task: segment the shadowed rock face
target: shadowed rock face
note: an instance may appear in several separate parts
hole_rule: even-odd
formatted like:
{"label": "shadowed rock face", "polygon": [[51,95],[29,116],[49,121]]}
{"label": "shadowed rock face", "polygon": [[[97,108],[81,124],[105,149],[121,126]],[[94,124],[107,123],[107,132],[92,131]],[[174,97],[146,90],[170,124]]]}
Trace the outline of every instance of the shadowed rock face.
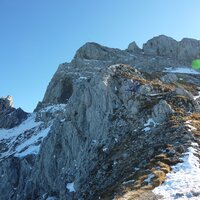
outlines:
{"label": "shadowed rock face", "polygon": [[[19,157],[14,154],[4,155],[9,150],[8,139],[0,141],[0,147],[2,147],[0,166],[0,174],[4,177],[0,186],[0,196],[2,200],[24,200],[28,199],[39,200],[52,198],[62,200],[72,200],[115,199],[159,199],[151,190],[164,182],[167,173],[171,170],[170,166],[180,162],[180,157],[193,141],[200,144],[200,140],[198,134],[189,130],[185,123],[190,119],[200,120],[199,100],[192,97],[198,95],[198,87],[200,83],[200,75],[180,74],[172,76],[161,71],[166,67],[180,63],[177,57],[172,57],[169,50],[167,45],[176,46],[178,42],[164,36],[150,40],[143,50],[139,50],[135,44],[130,45],[128,50],[111,49],[94,43],[88,43],[79,49],[71,63],[61,64],[49,84],[43,100],[38,106],[35,113],[38,126],[31,127],[16,138],[12,151],[23,139],[28,146],[32,137],[36,138],[35,145],[41,145],[39,153],[32,153]],[[46,130],[47,126],[51,130],[43,140],[35,136],[42,130]],[[10,101],[6,101],[6,105],[2,106],[12,110]],[[194,126],[198,131],[200,126],[195,120]],[[157,43],[159,48],[159,56],[154,47]],[[26,147],[22,146],[21,153],[31,146]],[[148,50],[150,46],[152,41],[152,51]],[[148,177],[152,177],[150,182],[146,181]]]}
{"label": "shadowed rock face", "polygon": [[13,106],[13,100],[11,96],[9,96],[5,98],[0,98],[0,128],[5,128],[7,129],[12,128],[18,125],[27,118],[27,113],[24,112],[21,108],[15,109]]}
{"label": "shadowed rock face", "polygon": [[6,98],[0,98],[0,111],[1,113],[6,112],[12,109],[13,107],[13,101],[11,96],[7,96]]}
{"label": "shadowed rock face", "polygon": [[73,85],[71,80],[70,77],[57,77],[55,76],[52,81],[52,85],[51,85],[48,87],[52,89],[51,91],[47,90],[45,97],[43,101],[49,103],[66,103],[68,99],[69,99],[73,92]]}

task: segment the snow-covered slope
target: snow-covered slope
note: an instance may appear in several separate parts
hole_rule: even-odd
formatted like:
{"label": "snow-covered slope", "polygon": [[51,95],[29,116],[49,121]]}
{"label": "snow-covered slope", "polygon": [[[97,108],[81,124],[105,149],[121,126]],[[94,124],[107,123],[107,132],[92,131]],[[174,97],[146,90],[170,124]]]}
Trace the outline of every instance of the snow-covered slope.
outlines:
{"label": "snow-covered slope", "polygon": [[[57,104],[59,105],[50,106],[43,108],[40,112],[36,113],[29,114],[28,118],[20,124],[20,125],[10,129],[0,129],[0,145],[2,146],[0,154],[0,160],[4,159],[12,155],[15,157],[22,157],[26,156],[30,154],[38,154],[39,152],[41,143],[43,140],[48,134],[49,133],[54,120],[58,114],[59,112],[63,112],[64,110],[65,105],[63,104]],[[41,121],[36,120],[37,116],[40,120]]]}
{"label": "snow-covered slope", "polygon": [[184,153],[183,157],[180,159],[184,162],[178,164],[174,166],[172,166],[172,172],[168,174],[167,175],[166,181],[160,186],[155,188],[153,191],[155,194],[163,196],[162,200],[171,200],[176,199],[183,200],[188,199],[195,200],[199,200],[200,198],[200,173],[199,158],[195,155],[199,153],[199,148],[197,144],[192,144],[194,145],[188,148],[188,152]]}
{"label": "snow-covered slope", "polygon": [[177,73],[190,74],[200,74],[200,71],[195,70],[190,67],[183,67],[179,66],[181,67],[170,67],[165,69],[165,72]]}
{"label": "snow-covered slope", "polygon": [[17,157],[21,157],[25,156],[29,154],[37,154],[39,151],[41,142],[47,135],[50,129],[50,126],[46,127],[45,126],[43,122],[37,122],[35,121],[36,115],[37,114],[33,113],[21,124],[18,126],[11,129],[0,129],[0,142],[3,147],[0,154],[0,159],[2,159],[11,155],[13,155]]}
{"label": "snow-covered slope", "polygon": [[[174,166],[172,166],[172,172],[171,172],[167,174],[165,182],[161,185],[153,190],[154,194],[161,195],[163,200],[171,200],[175,199],[184,200],[188,199],[193,200],[199,200],[200,198],[200,161],[198,156],[200,152],[199,144],[192,142],[190,147],[189,147],[187,152],[183,154],[181,158],[180,158],[182,162],[177,164]],[[186,128],[187,126],[188,131],[192,132],[198,130],[192,124],[192,122],[193,121],[189,120],[185,122]]]}

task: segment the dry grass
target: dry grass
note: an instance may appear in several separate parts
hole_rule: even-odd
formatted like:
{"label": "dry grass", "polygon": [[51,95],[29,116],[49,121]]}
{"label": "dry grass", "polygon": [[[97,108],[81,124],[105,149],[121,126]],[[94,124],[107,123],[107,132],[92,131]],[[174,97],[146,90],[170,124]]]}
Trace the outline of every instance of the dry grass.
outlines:
{"label": "dry grass", "polygon": [[191,120],[194,121],[200,121],[200,113],[192,113],[188,116],[187,116],[184,118],[186,122],[187,121]]}
{"label": "dry grass", "polygon": [[197,95],[198,94],[197,90],[198,92],[198,86],[194,84],[186,82],[182,83],[179,83],[178,85],[188,91],[192,93],[193,95]]}

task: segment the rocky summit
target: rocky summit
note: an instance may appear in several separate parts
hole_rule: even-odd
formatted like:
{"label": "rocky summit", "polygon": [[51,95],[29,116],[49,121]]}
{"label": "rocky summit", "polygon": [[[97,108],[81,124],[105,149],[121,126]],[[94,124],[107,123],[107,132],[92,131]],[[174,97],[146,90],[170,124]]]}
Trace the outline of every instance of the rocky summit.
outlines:
{"label": "rocky summit", "polygon": [[200,180],[199,176],[200,170],[199,162],[200,142],[200,71],[191,69],[192,60],[200,57],[200,41],[192,39],[184,39],[179,42],[169,37],[162,35],[149,40],[140,49],[134,41],[124,50],[110,48],[94,43],[87,43],[78,50],[73,60],[69,63],[64,63],[59,66],[48,86],[43,99],[37,106],[33,113],[26,113],[21,109],[14,109],[11,96],[0,99],[0,200],[109,200],[133,200],[183,199],[200,200]]}

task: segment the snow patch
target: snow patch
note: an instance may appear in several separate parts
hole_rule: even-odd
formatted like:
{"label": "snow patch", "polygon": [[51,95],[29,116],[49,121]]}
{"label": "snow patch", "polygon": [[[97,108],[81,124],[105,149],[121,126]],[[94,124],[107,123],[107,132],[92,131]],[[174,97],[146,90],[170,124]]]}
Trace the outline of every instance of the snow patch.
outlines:
{"label": "snow patch", "polygon": [[188,127],[188,131],[198,130],[197,129],[189,123],[193,122],[191,121],[193,120],[189,120],[185,122],[185,126]]}
{"label": "snow patch", "polygon": [[48,106],[42,109],[40,112],[48,112],[53,113],[59,111],[65,111],[66,105],[67,104],[58,104],[56,105]]}
{"label": "snow patch", "polygon": [[87,80],[87,77],[84,77],[82,76],[77,79],[79,80]]}
{"label": "snow patch", "polygon": [[[151,118],[149,119],[148,120],[144,125],[146,127],[142,130],[146,132],[151,130],[151,127],[154,127],[159,124],[156,122]],[[149,126],[150,126],[150,127],[149,128]]]}
{"label": "snow patch", "polygon": [[35,122],[35,120],[36,114],[34,113],[32,114],[24,121],[18,126],[11,129],[0,129],[0,140],[13,138],[13,137],[15,138],[23,132],[26,132],[24,131],[29,130],[40,125],[42,123],[40,122]]}
{"label": "snow patch", "polygon": [[130,181],[126,181],[121,184],[125,185],[128,184],[133,183],[136,181],[134,180],[128,180]]}
{"label": "snow patch", "polygon": [[105,76],[103,79],[103,82],[105,86],[108,86],[108,81],[110,77],[109,76]]}
{"label": "snow patch", "polygon": [[154,126],[158,125],[158,123],[157,123],[151,118],[149,119],[148,120],[144,125],[145,126],[150,126],[152,124]]}
{"label": "snow patch", "polygon": [[65,118],[64,118],[59,121],[61,122],[65,122]]}
{"label": "snow patch", "polygon": [[70,192],[75,192],[74,183],[74,182],[70,183],[67,183],[66,187],[69,191]]}
{"label": "snow patch", "polygon": [[149,184],[151,183],[151,179],[155,177],[155,175],[153,174],[149,174],[148,177],[143,181],[146,182]]}
{"label": "snow patch", "polygon": [[31,113],[28,118],[19,125],[11,129],[0,129],[0,142],[2,146],[0,154],[0,161],[4,158],[11,156],[9,155],[13,155],[16,157],[22,157],[26,156],[30,154],[38,154],[38,153],[40,149],[40,145],[43,140],[47,135],[48,134],[51,127],[51,125],[47,127],[46,126],[45,127],[43,122],[37,122],[35,121],[36,115],[36,113]]}
{"label": "snow patch", "polygon": [[142,130],[146,132],[151,130],[151,128],[150,127],[146,127]]}
{"label": "snow patch", "polygon": [[57,198],[55,197],[49,197],[45,200],[57,200]]}
{"label": "snow patch", "polygon": [[105,147],[103,148],[103,152],[105,152],[109,150],[107,149],[109,148]]}
{"label": "snow patch", "polygon": [[165,68],[164,72],[180,73],[187,74],[200,74],[200,72],[195,70],[190,67],[178,67],[172,68],[174,67],[168,67],[170,68]]}
{"label": "snow patch", "polygon": [[197,145],[192,144],[194,145],[195,147],[189,147],[187,153],[185,153],[181,159],[183,162],[176,165],[172,167],[172,172],[167,174],[166,178],[167,177],[165,182],[160,186],[155,188],[153,191],[156,195],[161,195],[163,196],[162,200],[169,200],[176,199],[183,200],[187,199],[194,200],[199,200],[200,198],[200,178],[199,173],[200,175],[199,158],[195,155],[199,152],[195,149]]}
{"label": "snow patch", "polygon": [[193,97],[194,99],[195,100],[199,98],[200,98],[200,91],[198,92],[199,94],[198,95]]}
{"label": "snow patch", "polygon": [[21,144],[16,148],[17,153],[15,153],[15,157],[23,157],[30,154],[38,154],[40,149],[40,145],[39,144],[37,145],[38,140],[40,143],[42,139],[43,140],[48,134],[50,130],[51,126],[43,130],[38,133],[36,134],[38,135],[34,135],[30,138]]}

